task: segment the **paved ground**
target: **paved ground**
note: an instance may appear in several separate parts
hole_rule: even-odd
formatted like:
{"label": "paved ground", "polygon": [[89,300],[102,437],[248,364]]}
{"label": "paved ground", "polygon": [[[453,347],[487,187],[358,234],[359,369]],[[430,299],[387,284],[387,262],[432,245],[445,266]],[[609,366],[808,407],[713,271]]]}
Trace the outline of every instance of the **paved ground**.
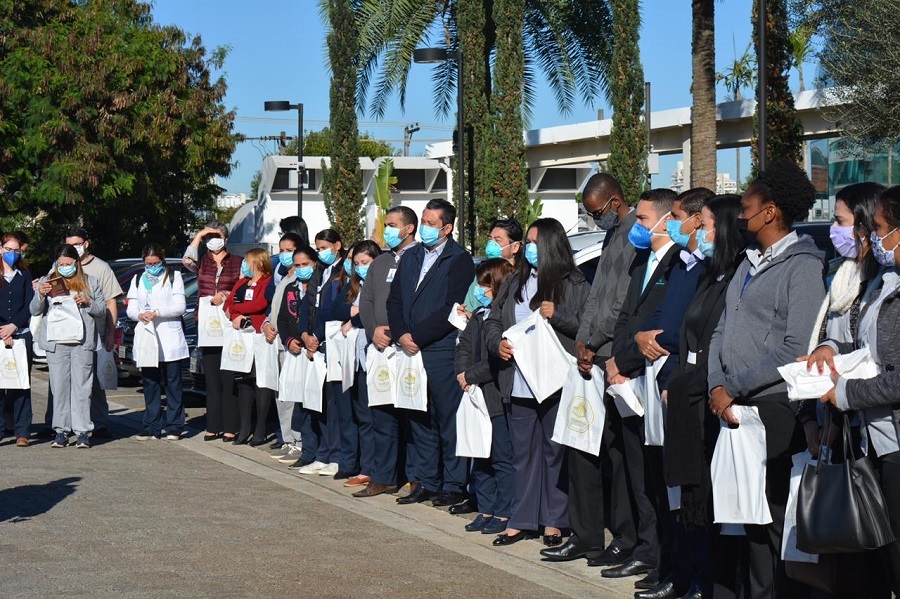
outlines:
{"label": "paved ground", "polygon": [[[139,430],[142,401],[135,388],[124,388],[109,395],[115,411],[112,427],[118,438],[88,450],[50,449],[48,442],[17,450],[7,438],[0,446],[0,598],[49,597],[275,597],[632,597],[632,580],[610,582],[583,561],[550,565],[539,560],[537,541],[522,542],[499,551],[489,544],[493,537],[463,532],[464,519],[424,505],[398,506],[390,495],[360,501],[331,478],[296,476],[258,449],[215,442],[205,443],[197,436],[177,442],[155,441],[139,442],[128,437]],[[46,392],[46,372],[34,369],[34,413],[43,415]],[[193,424],[202,423],[202,406],[187,409]]]}

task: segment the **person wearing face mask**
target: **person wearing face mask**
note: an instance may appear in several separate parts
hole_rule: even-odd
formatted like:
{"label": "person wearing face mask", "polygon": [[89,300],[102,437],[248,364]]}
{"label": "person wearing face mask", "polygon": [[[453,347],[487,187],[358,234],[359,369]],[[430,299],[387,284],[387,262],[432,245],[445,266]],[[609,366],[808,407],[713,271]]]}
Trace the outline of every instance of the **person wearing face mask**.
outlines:
{"label": "person wearing face mask", "polygon": [[[360,294],[359,315],[365,328],[367,338],[378,351],[383,351],[393,342],[387,310],[387,301],[399,263],[408,250],[415,246],[418,218],[413,210],[404,206],[394,206],[386,212],[384,237],[391,251],[383,253],[369,265],[365,283]],[[397,491],[399,482],[397,469],[403,461],[406,466],[406,479],[415,481],[415,463],[412,451],[407,451],[407,444],[400,441],[410,438],[408,422],[401,412],[392,406],[371,406],[373,424],[373,456],[370,480],[366,487],[354,493],[354,497],[364,498]]]}
{"label": "person wearing face mask", "polygon": [[[98,343],[98,329],[103,326],[107,309],[100,281],[84,273],[76,248],[70,244],[61,244],[54,252],[54,268],[49,274],[39,280],[36,294],[32,298],[29,308],[32,315],[44,315],[44,325],[40,329],[38,344],[46,351],[51,387],[53,391],[53,427],[56,434],[50,447],[61,448],[67,446],[72,432],[76,434],[76,448],[90,448],[90,441],[88,437],[93,428],[90,399],[95,365],[94,352]],[[48,341],[48,326],[46,316],[50,310],[61,309],[49,296],[53,287],[48,280],[61,279],[77,307],[83,326],[81,338],[62,341]]]}
{"label": "person wearing face mask", "polygon": [[[92,254],[90,238],[86,230],[80,227],[74,227],[67,232],[65,243],[73,245],[79,255],[82,268],[87,275],[95,278],[100,282],[105,298],[107,310],[106,318],[98,329],[99,338],[97,346],[97,351],[104,350],[111,353],[115,348],[115,330],[118,319],[117,299],[125,294],[114,273],[107,263]],[[91,416],[95,426],[92,437],[96,439],[108,439],[112,437],[108,427],[109,411],[106,393],[101,387],[97,376],[95,362],[95,374],[91,395]]]}
{"label": "person wearing face mask", "polygon": [[490,457],[475,459],[473,466],[473,481],[479,514],[464,528],[470,532],[480,532],[484,534],[502,534],[511,515],[514,494],[513,485],[513,454],[507,412],[508,397],[504,404],[498,381],[500,360],[489,354],[484,333],[484,321],[490,314],[492,303],[507,278],[515,272],[515,268],[509,261],[502,258],[491,258],[480,264],[476,271],[477,285],[475,295],[479,305],[473,313],[465,330],[460,334],[454,363],[460,388],[466,392],[472,384],[479,386],[484,395],[492,428]]}
{"label": "person wearing face mask", "polygon": [[754,597],[793,596],[780,559],[785,509],[788,496],[792,455],[803,450],[805,443],[795,415],[796,409],[788,399],[786,384],[776,369],[805,353],[825,291],[823,254],[810,237],[791,231],[792,224],[806,217],[815,200],[815,191],[804,171],[789,160],[775,160],[748,187],[742,196],[742,212],[737,222],[740,232],[750,244],[727,289],[724,310],[710,343],[708,387],[710,392],[709,408],[713,415],[732,425],[740,425],[730,406],[735,404],[756,407],[766,433],[766,497],[773,522],[767,525],[744,525],[749,563],[749,594]]}
{"label": "person wearing face mask", "polygon": [[474,265],[471,255],[451,238],[457,209],[445,199],[431,199],[422,212],[419,233],[422,243],[409,249],[400,262],[391,286],[387,307],[391,336],[408,355],[420,353],[427,377],[427,412],[407,410],[415,448],[416,484],[409,495],[396,500],[401,504],[419,503],[431,499],[434,506],[450,506],[465,500],[466,461],[456,455],[456,412],[461,398],[452,365],[458,330],[446,320],[454,304],[463,302],[466,292],[474,277]]}
{"label": "person wearing face mask", "polygon": [[[900,346],[896,339],[900,315],[900,187],[896,186],[883,191],[876,202],[873,231],[870,236],[870,249],[881,270],[867,287],[852,341],[827,340],[806,358],[808,367],[823,372],[824,364],[830,367],[835,386],[819,400],[840,411],[856,410],[859,414],[866,434],[860,448],[872,463],[882,491],[895,541],[877,550],[870,558],[875,568],[887,573],[887,588],[871,596],[889,596],[891,590],[895,595],[900,594],[900,410],[897,399],[900,395],[900,371],[896,366],[900,360]],[[878,366],[879,373],[874,378],[851,380],[844,378],[834,366],[834,356],[847,353],[860,348],[869,348]]]}
{"label": "person wearing face mask", "polygon": [[293,254],[296,249],[301,246],[301,240],[299,236],[293,233],[284,233],[279,241],[279,252],[272,257],[273,276],[266,292],[270,298],[274,295],[274,291],[277,286],[293,267]]}
{"label": "person wearing face mask", "polygon": [[[155,335],[158,349],[158,367],[146,367],[141,369],[145,406],[143,422],[144,430],[136,436],[137,441],[159,438],[164,428],[167,440],[180,440],[185,423],[182,377],[182,361],[190,357],[181,321],[187,307],[183,281],[180,271],[167,268],[164,250],[157,243],[149,243],[143,249],[144,272],[133,277],[128,293],[127,314],[130,319],[148,324],[152,323],[153,328],[136,331],[135,335]],[[166,406],[164,415],[161,403],[163,388],[166,396]]]}
{"label": "person wearing face mask", "polygon": [[[21,339],[26,346],[29,377],[33,358],[32,333],[29,329],[30,315],[29,307],[34,295],[31,276],[27,264],[22,258],[20,241],[16,234],[7,234],[2,236],[2,278],[0,278],[0,339],[7,347],[11,347],[14,341]],[[30,389],[9,389],[0,391],[0,414],[4,415],[8,413],[12,418],[14,432],[17,447],[27,447],[29,443],[29,429],[33,418]]]}
{"label": "person wearing face mask", "polygon": [[[490,226],[489,238],[485,247],[485,255],[486,259],[503,258],[515,266],[520,258],[524,247],[522,240],[524,234],[520,223],[514,219],[497,219]],[[472,283],[469,289],[463,306],[466,312],[472,313],[481,305],[475,295],[478,285],[477,280]]]}

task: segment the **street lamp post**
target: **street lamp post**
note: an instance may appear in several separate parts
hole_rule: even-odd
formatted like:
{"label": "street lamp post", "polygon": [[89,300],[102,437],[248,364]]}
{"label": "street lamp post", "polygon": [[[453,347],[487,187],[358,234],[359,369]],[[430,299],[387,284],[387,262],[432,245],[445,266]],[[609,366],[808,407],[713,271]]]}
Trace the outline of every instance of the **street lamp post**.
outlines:
{"label": "street lamp post", "polygon": [[303,186],[305,171],[305,165],[303,161],[303,103],[292,104],[287,101],[266,101],[264,104],[265,111],[285,111],[297,109],[298,113],[298,150],[297,205],[297,215],[302,218]]}
{"label": "street lamp post", "polygon": [[[465,247],[466,234],[465,227],[466,222],[464,168],[465,170],[464,151],[465,136],[464,131],[464,113],[463,102],[464,92],[463,59],[460,51],[449,51],[444,48],[422,48],[413,50],[413,59],[414,63],[427,64],[442,63],[453,59],[457,64],[457,173],[458,239],[461,246]],[[473,235],[471,251],[474,251],[474,237]]]}
{"label": "street lamp post", "polygon": [[768,118],[766,101],[768,80],[767,79],[767,38],[766,34],[767,14],[766,0],[757,0],[757,18],[758,38],[757,42],[758,84],[758,91],[757,98],[758,112],[757,165],[759,174],[765,172],[767,165],[767,118]]}

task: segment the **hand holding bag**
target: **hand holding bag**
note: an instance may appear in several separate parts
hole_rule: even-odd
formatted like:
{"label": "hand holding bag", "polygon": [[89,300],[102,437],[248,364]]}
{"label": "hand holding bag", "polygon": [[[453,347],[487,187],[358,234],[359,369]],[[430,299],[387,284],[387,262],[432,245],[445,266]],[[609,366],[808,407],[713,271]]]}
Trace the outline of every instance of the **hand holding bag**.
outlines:
{"label": "hand holding bag", "polygon": [[81,343],[84,339],[84,326],[78,306],[71,296],[60,296],[55,298],[48,298],[49,308],[43,323],[47,328],[46,338],[48,342],[69,343]]}
{"label": "hand holding bag", "polygon": [[159,364],[159,344],[155,325],[152,321],[147,323],[142,322],[138,322],[134,329],[133,356],[135,363],[138,368],[157,368]]}
{"label": "hand holding bag", "polygon": [[492,439],[492,425],[490,417],[482,391],[477,385],[470,385],[468,390],[464,392],[456,414],[457,442],[456,453],[458,457],[490,458]]}
{"label": "hand holding bag", "polygon": [[324,355],[320,352],[315,352],[312,359],[303,358],[308,360],[306,366],[306,377],[303,392],[303,404],[306,409],[321,413],[323,412],[323,387],[326,380],[327,369]]}
{"label": "hand holding bag", "polygon": [[540,310],[536,310],[527,318],[503,332],[503,336],[513,347],[513,361],[536,399],[539,403],[561,389],[563,380],[560,373],[568,372],[570,356],[563,347],[547,319],[540,315]]}
{"label": "hand holding bag", "polygon": [[[797,516],[797,545],[800,550],[809,553],[850,553],[866,550],[873,550],[893,542],[894,538],[883,494],[870,462],[864,457],[858,459],[854,457],[851,446],[849,418],[845,413],[843,431],[845,461],[840,464],[825,464],[823,457],[825,452],[821,452],[816,465],[807,464],[802,476],[798,493]],[[830,411],[826,411],[823,438],[827,439],[831,423]]]}
{"label": "hand holding bag", "polygon": [[253,328],[237,330],[228,325],[225,329],[224,342],[220,365],[221,369],[247,374],[251,371],[254,360],[254,338],[255,332]]}
{"label": "hand holding bag", "polygon": [[15,339],[11,347],[8,347],[4,344],[0,344],[0,389],[30,389],[30,384],[29,373],[27,359],[27,351],[24,340],[20,339]]}
{"label": "hand holding bag", "polygon": [[592,366],[590,379],[586,378],[580,373],[577,364],[573,359],[563,386],[560,403],[553,430],[552,441],[574,448],[595,456],[599,455],[606,414],[603,399],[605,390],[603,374],[597,366]]}
{"label": "hand holding bag", "polygon": [[397,355],[397,390],[395,407],[420,411],[427,411],[427,374],[424,367],[421,351],[412,356],[408,354],[398,346]]}
{"label": "hand holding bag", "polygon": [[198,336],[198,346],[203,347],[222,347],[225,339],[225,330],[231,326],[220,305],[216,306],[211,304],[211,297],[199,297],[198,304],[198,324],[197,328]]}
{"label": "hand holding bag", "polygon": [[306,377],[306,371],[309,361],[305,355],[305,350],[301,350],[301,354],[296,355],[286,351],[283,356],[283,362],[281,366],[281,371],[279,375],[279,390],[278,400],[303,403],[303,389],[305,385]]}

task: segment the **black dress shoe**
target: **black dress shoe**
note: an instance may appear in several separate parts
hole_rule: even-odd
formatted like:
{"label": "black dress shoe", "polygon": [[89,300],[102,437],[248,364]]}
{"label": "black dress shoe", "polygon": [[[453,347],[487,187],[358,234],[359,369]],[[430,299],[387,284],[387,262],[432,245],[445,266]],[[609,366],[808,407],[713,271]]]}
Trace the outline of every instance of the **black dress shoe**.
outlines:
{"label": "black dress shoe", "polygon": [[101,427],[103,428],[98,428],[93,431],[91,437],[93,439],[112,439],[113,436],[108,427]]}
{"label": "black dress shoe", "polygon": [[602,554],[596,557],[592,557],[588,559],[588,566],[615,566],[623,563],[631,556],[631,551],[626,551],[616,546],[609,546]]}
{"label": "black dress shoe", "polygon": [[486,517],[485,518],[484,514],[478,514],[474,520],[468,524],[465,525],[465,530],[469,532],[479,532],[494,518],[490,516]]}
{"label": "black dress shoe", "polygon": [[258,447],[263,445],[267,442],[265,438],[258,439],[260,440],[255,439],[249,442],[248,445],[252,447]]}
{"label": "black dress shoe", "polygon": [[355,476],[359,475],[359,472],[342,471],[340,470],[334,474],[333,479],[336,480],[347,480]]}
{"label": "black dress shoe", "polygon": [[455,492],[445,491],[435,495],[432,501],[433,506],[438,507],[452,506],[461,502],[468,497],[466,494],[461,492]]}
{"label": "black dress shoe", "polygon": [[688,592],[688,593],[682,596],[681,599],[703,599],[704,596],[702,590],[693,586]]}
{"label": "black dress shoe", "polygon": [[676,590],[674,583],[666,581],[658,585],[653,589],[636,592],[634,596],[637,599],[677,599],[680,595]]}
{"label": "black dress shoe", "polygon": [[519,531],[518,533],[512,534],[500,534],[493,540],[492,544],[495,546],[506,546],[511,545],[527,538],[531,538],[533,536],[527,531]]}
{"label": "black dress shoe", "polygon": [[249,436],[245,437],[236,437],[232,442],[233,445],[244,445],[248,444],[249,440]]}
{"label": "black dress shoe", "polygon": [[212,441],[219,438],[221,435],[221,433],[208,433],[203,435],[203,440],[207,442]]}
{"label": "black dress shoe", "polygon": [[580,543],[577,537],[573,536],[568,539],[566,543],[558,547],[543,549],[539,553],[550,562],[559,562],[570,561],[586,557],[589,552],[601,551],[599,548]]}
{"label": "black dress shoe", "polygon": [[558,534],[545,535],[546,534],[542,536],[543,544],[548,547],[556,547],[562,544],[562,535]]}
{"label": "black dress shoe", "polygon": [[474,513],[477,509],[475,498],[471,497],[465,501],[449,507],[449,513],[455,515],[460,515]]}
{"label": "black dress shoe", "polygon": [[419,503],[426,501],[435,496],[435,493],[427,490],[420,484],[408,496],[401,497],[396,500],[398,504],[405,505]]}
{"label": "black dress shoe", "polygon": [[601,576],[605,578],[620,578],[639,575],[648,572],[652,569],[651,565],[636,559],[629,559],[623,564],[617,567],[607,569],[601,571]]}
{"label": "black dress shoe", "polygon": [[652,590],[656,588],[661,584],[667,582],[671,582],[667,579],[660,582],[658,569],[653,569],[646,573],[645,577],[635,582],[634,585],[636,589],[645,590]]}

